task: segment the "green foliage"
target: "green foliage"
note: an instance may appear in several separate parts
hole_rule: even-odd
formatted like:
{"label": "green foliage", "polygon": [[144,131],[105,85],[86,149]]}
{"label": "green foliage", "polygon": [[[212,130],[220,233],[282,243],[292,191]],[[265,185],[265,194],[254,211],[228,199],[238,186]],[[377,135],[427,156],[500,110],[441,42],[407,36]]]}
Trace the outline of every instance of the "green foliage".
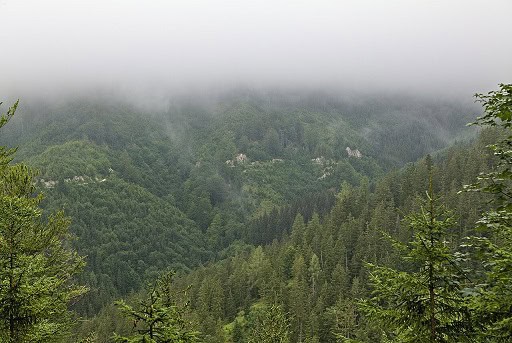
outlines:
{"label": "green foliage", "polygon": [[[400,223],[400,213],[411,211],[418,193],[424,189],[425,167],[417,163],[381,178],[384,168],[414,160],[427,152],[447,144],[445,137],[457,135],[461,130],[456,124],[464,121],[460,107],[423,103],[411,103],[411,99],[369,99],[357,104],[332,95],[237,94],[207,106],[176,101],[167,112],[140,115],[141,110],[113,100],[76,101],[57,106],[34,106],[24,114],[23,123],[13,120],[7,133],[0,140],[21,145],[17,157],[39,166],[45,179],[61,182],[45,191],[48,195],[42,205],[49,209],[63,208],[74,218],[71,230],[78,238],[73,244],[79,252],[87,254],[88,266],[80,279],[93,289],[84,301],[76,307],[81,313],[95,314],[113,298],[136,292],[145,281],[168,267],[191,274],[177,280],[191,286],[191,310],[200,323],[204,341],[219,342],[226,340],[222,327],[242,311],[248,312],[255,302],[279,303],[288,323],[290,341],[334,343],[336,330],[354,339],[377,340],[369,324],[364,321],[351,299],[366,295],[368,278],[362,264],[363,259],[376,263],[400,263],[388,244],[380,241],[381,228],[407,242],[408,232]],[[456,198],[453,192],[487,166],[487,160],[477,146],[449,149],[445,165],[439,167],[439,188],[461,216],[461,232],[469,229],[478,215],[479,202],[469,193]],[[122,333],[126,327],[107,305],[94,320],[83,322],[79,337],[97,330],[98,342],[106,342],[112,331]],[[347,157],[346,146],[362,151],[363,158]],[[346,181],[344,193],[340,194],[331,212],[341,181]],[[230,163],[240,154],[246,154],[248,161]],[[64,181],[75,176],[84,176],[84,181]],[[207,261],[221,258],[219,262],[196,268]],[[342,325],[336,323],[336,316],[346,322]],[[294,218],[299,214],[296,226],[292,229]],[[327,309],[338,308],[329,315]]]}
{"label": "green foliage", "polygon": [[477,183],[471,185],[465,186],[465,190],[483,192],[493,194],[492,202],[496,203],[496,211],[505,211],[512,212],[512,203],[510,200],[512,196],[511,186],[512,180],[512,136],[511,132],[512,126],[512,85],[500,84],[500,90],[490,92],[486,95],[480,94],[476,95],[477,101],[482,102],[485,110],[485,115],[478,118],[474,125],[497,127],[502,130],[505,137],[497,143],[488,146],[497,159],[497,164],[493,171],[486,173],[480,175]]}
{"label": "green foliage", "polygon": [[105,182],[92,182],[85,184],[70,182],[47,191],[48,196],[45,202],[47,209],[63,207],[74,220],[71,229],[79,239],[74,242],[76,249],[87,256],[88,265],[80,277],[81,282],[88,284],[91,290],[77,307],[82,313],[94,314],[104,305],[115,298],[140,289],[145,280],[153,277],[166,268],[172,268],[176,270],[187,270],[210,256],[204,237],[193,221],[172,204],[153,194],[143,187],[127,182],[115,175],[110,175]]}
{"label": "green foliage", "polygon": [[[290,222],[291,233],[263,247],[255,248],[241,242],[227,249],[223,260],[199,268],[175,280],[178,288],[190,287],[190,310],[198,320],[205,342],[229,342],[229,337],[239,337],[238,342],[244,342],[250,310],[255,303],[279,303],[290,325],[289,332],[290,341],[304,341],[337,342],[336,334],[363,342],[382,342],[380,326],[364,317],[356,305],[355,299],[368,296],[368,276],[362,262],[363,258],[375,264],[395,266],[401,270],[412,270],[412,264],[398,258],[398,253],[382,237],[382,231],[405,243],[411,239],[411,229],[403,224],[401,214],[413,211],[417,206],[418,195],[423,192],[429,173],[426,163],[421,161],[384,177],[373,183],[363,182],[359,186],[343,185],[331,210],[318,217],[313,214],[315,206],[299,206],[297,212],[287,210],[272,212],[256,221],[250,230],[260,230],[267,234],[267,229],[283,227],[283,222]],[[447,205],[462,216],[454,226],[456,235],[449,246],[456,246],[461,236],[473,227],[478,216],[473,214],[486,203],[474,193],[457,194],[460,185],[475,178],[481,170],[487,168],[487,157],[483,150],[484,142],[478,141],[474,145],[453,147],[431,168],[435,175],[433,188],[443,195]],[[95,322],[113,328],[116,322],[111,313],[100,314]],[[210,234],[215,238],[219,221],[215,220]],[[230,322],[227,336],[220,330]],[[310,196],[305,202],[316,199]]]}
{"label": "green foliage", "polygon": [[490,92],[486,95],[476,94],[478,101],[482,102],[485,110],[485,115],[477,119],[475,125],[498,127],[503,133],[504,138],[489,147],[498,161],[491,172],[480,174],[477,183],[466,186],[466,190],[481,192],[493,195],[491,201],[493,208],[483,214],[478,223],[478,229],[483,232],[482,236],[469,238],[468,243],[464,245],[470,252],[475,251],[477,259],[484,267],[484,279],[473,288],[474,296],[472,306],[478,317],[479,321],[485,324],[481,334],[487,341],[508,342],[512,339],[512,312],[511,308],[512,300],[512,155],[512,85],[501,84],[499,90]]}
{"label": "green foliage", "polygon": [[245,311],[240,311],[234,320],[225,327],[229,337],[229,341],[235,343],[260,343],[287,343],[291,342],[290,337],[290,328],[289,317],[284,313],[282,305],[276,304],[269,304],[263,301],[252,304],[247,314]]}
{"label": "green foliage", "polygon": [[[72,322],[72,314],[68,309],[69,305],[86,292],[86,288],[75,284],[74,277],[84,266],[84,259],[69,247],[70,235],[68,231],[70,221],[60,212],[44,217],[42,211],[39,207],[43,198],[41,194],[36,194],[33,184],[34,172],[23,164],[10,164],[13,151],[1,147],[0,152],[0,341],[9,343],[28,342],[55,342],[60,341],[69,334]],[[6,124],[16,108],[17,102],[0,121],[0,127]]]}
{"label": "green foliage", "polygon": [[[290,341],[308,342],[317,340],[330,343],[338,342],[337,335],[353,341],[380,342],[384,339],[381,334],[383,327],[365,317],[357,306],[355,299],[369,297],[369,277],[362,263],[363,259],[378,265],[388,265],[403,271],[412,272],[419,270],[419,265],[399,258],[399,251],[394,250],[389,242],[382,240],[382,231],[407,245],[411,238],[411,228],[403,224],[401,213],[411,212],[418,207],[418,198],[428,184],[429,168],[434,175],[433,189],[443,196],[448,206],[464,216],[463,220],[448,219],[451,237],[441,247],[450,253],[462,237],[475,224],[468,215],[485,205],[485,199],[479,199],[475,193],[463,194],[464,202],[456,196],[461,184],[475,178],[487,162],[482,142],[478,141],[475,145],[454,147],[435,163],[422,161],[390,174],[373,183],[363,182],[358,186],[343,185],[331,210],[323,215],[292,215],[290,221],[291,232],[280,240],[250,251],[240,249],[222,260],[199,269],[176,281],[184,285],[191,284],[191,309],[201,320],[201,331],[211,337],[217,337],[218,326],[229,322],[231,337],[246,337],[248,314],[254,304],[280,302],[284,313],[290,324],[289,333]],[[279,226],[281,213],[272,211],[254,226],[254,230]],[[444,281],[450,278],[449,271],[457,275],[457,269],[447,263],[440,264],[439,271]],[[467,280],[459,279],[450,288],[460,299],[467,300],[461,295]],[[453,326],[456,322],[451,315],[438,319],[449,321]],[[465,268],[463,256],[455,256],[456,262]],[[481,161],[473,168],[474,160]],[[216,317],[208,319],[214,312]],[[467,170],[462,176],[460,170]]]}
{"label": "green foliage", "polygon": [[[15,113],[19,104],[19,98],[12,106],[8,108],[7,112],[0,115],[0,128],[4,126],[12,117]],[[0,107],[3,103],[4,102],[0,102]]]}
{"label": "green foliage", "polygon": [[288,319],[279,305],[275,304],[265,305],[259,308],[255,307],[251,308],[251,312],[249,313],[248,326],[248,336],[245,341],[249,343],[290,343],[289,330],[289,324]]}
{"label": "green foliage", "polygon": [[171,284],[173,273],[169,273],[162,276],[149,288],[147,297],[141,301],[136,308],[121,300],[116,303],[125,316],[133,321],[133,329],[134,333],[128,337],[115,334],[114,339],[115,342],[124,343],[189,343],[199,342],[198,337],[199,333],[191,329],[190,325],[184,317],[184,307],[177,304],[172,297],[171,288]]}
{"label": "green foliage", "polygon": [[472,341],[473,330],[466,300],[461,292],[465,276],[460,265],[460,258],[452,252],[448,239],[455,222],[449,213],[439,203],[439,199],[435,198],[431,188],[427,195],[428,200],[419,212],[409,215],[406,219],[413,233],[413,240],[406,245],[397,242],[393,243],[399,251],[401,257],[411,269],[402,271],[387,267],[370,264],[370,280],[372,287],[372,297],[361,302],[362,309],[370,319],[377,321],[384,330],[386,335],[396,341],[405,342],[455,342]]}
{"label": "green foliage", "polygon": [[[15,149],[8,149],[4,146],[0,145],[0,162],[4,166],[3,168],[12,160]],[[6,124],[7,124],[14,114],[18,106],[19,102],[19,99],[15,104],[8,109],[6,113],[0,114],[0,128],[1,128]],[[0,102],[0,107],[2,104],[2,102]]]}
{"label": "green foliage", "polygon": [[476,94],[477,101],[483,104],[485,113],[484,116],[478,117],[475,124],[485,126],[501,126],[508,129],[512,128],[512,84],[499,84],[500,89],[496,91],[492,91],[487,94]]}
{"label": "green foliage", "polygon": [[[360,161],[346,158],[343,146],[338,160],[331,159],[325,166],[311,162],[317,146],[311,141],[311,150],[304,150],[304,127],[332,150],[332,135],[336,134],[350,142],[359,135],[347,124],[341,125],[336,133],[331,129],[327,135],[324,129],[334,118],[330,115],[313,111],[272,111],[248,104],[228,108],[211,117],[206,113],[192,115],[191,110],[184,107],[182,117],[173,112],[141,116],[138,110],[114,101],[83,101],[57,106],[25,108],[24,122],[11,122],[9,132],[0,139],[21,144],[18,157],[42,170],[37,186],[45,189],[47,196],[42,205],[49,210],[63,208],[74,218],[70,230],[79,238],[72,243],[79,252],[87,255],[87,267],[80,280],[90,285],[92,291],[78,308],[81,313],[93,314],[114,298],[139,289],[145,279],[168,267],[178,270],[188,270],[222,253],[233,241],[242,239],[249,243],[265,244],[289,232],[294,215],[300,210],[309,218],[314,210],[325,214],[329,209],[340,176],[355,185],[363,175],[381,173],[380,168],[372,157],[365,157]],[[251,160],[231,167],[224,162],[244,152],[251,158],[250,149],[259,149],[265,160]],[[329,194],[328,202],[318,194]],[[272,161],[272,156],[283,159]]]}
{"label": "green foliage", "polygon": [[43,152],[30,160],[31,165],[38,168],[42,177],[59,177],[61,182],[65,178],[72,178],[76,176],[84,176],[93,180],[98,177],[105,178],[109,173],[109,169],[111,165],[107,155],[105,149],[90,142],[84,141],[70,141],[61,145],[49,147]]}

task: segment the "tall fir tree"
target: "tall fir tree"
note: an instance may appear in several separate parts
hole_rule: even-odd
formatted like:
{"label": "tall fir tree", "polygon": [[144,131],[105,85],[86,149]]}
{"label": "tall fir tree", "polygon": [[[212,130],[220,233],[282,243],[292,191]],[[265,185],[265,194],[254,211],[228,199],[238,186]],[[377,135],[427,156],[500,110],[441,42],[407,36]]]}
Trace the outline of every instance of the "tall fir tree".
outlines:
{"label": "tall fir tree", "polygon": [[479,322],[485,324],[481,334],[483,340],[487,342],[512,342],[512,130],[512,84],[501,84],[499,90],[490,92],[486,95],[476,94],[477,100],[483,104],[485,114],[477,119],[474,125],[487,126],[497,128],[502,137],[497,143],[489,146],[498,161],[492,171],[480,175],[477,183],[465,187],[466,191],[475,191],[491,194],[492,209],[484,213],[478,223],[478,228],[484,233],[478,237],[470,237],[469,242],[465,247],[476,248],[477,256],[484,267],[484,280],[474,288],[474,294],[472,306],[478,317]]}
{"label": "tall fir tree", "polygon": [[[25,342],[59,342],[67,335],[72,324],[72,315],[67,306],[85,292],[87,288],[74,284],[73,277],[84,267],[84,260],[73,250],[69,248],[69,219],[60,212],[50,215],[46,220],[39,206],[43,198],[41,194],[37,194],[34,187],[34,171],[22,164],[12,164],[12,159],[16,150],[0,147],[0,341],[12,343]],[[4,126],[16,111],[18,101],[4,115],[0,116],[0,127]]]}
{"label": "tall fir tree", "polygon": [[288,320],[280,305],[273,304],[271,305],[265,305],[258,309],[251,310],[249,322],[249,331],[247,339],[248,343],[290,343],[289,327],[290,325]]}
{"label": "tall fir tree", "polygon": [[184,317],[184,308],[176,303],[172,296],[171,285],[173,273],[167,273],[159,278],[149,289],[147,297],[139,302],[139,307],[134,307],[123,301],[116,302],[122,313],[133,321],[133,334],[128,337],[115,334],[114,341],[121,343],[191,343],[198,342],[198,335],[199,333],[190,328],[190,325]]}
{"label": "tall fir tree", "polygon": [[386,338],[394,342],[474,342],[474,332],[466,297],[462,293],[466,279],[465,273],[460,265],[461,259],[458,254],[451,251],[448,239],[455,222],[451,214],[439,203],[439,199],[433,193],[432,178],[426,200],[420,210],[409,215],[406,220],[413,233],[413,240],[405,245],[394,240],[394,247],[400,250],[402,258],[408,269],[398,270],[388,267],[369,264],[371,285],[373,289],[369,299],[361,301],[361,308],[369,319],[379,323]]}

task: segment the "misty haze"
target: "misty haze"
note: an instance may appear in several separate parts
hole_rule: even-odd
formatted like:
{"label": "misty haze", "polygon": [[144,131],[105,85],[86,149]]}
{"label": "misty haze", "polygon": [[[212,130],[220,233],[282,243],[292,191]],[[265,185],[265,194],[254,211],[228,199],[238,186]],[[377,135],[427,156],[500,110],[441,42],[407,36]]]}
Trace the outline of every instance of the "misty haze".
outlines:
{"label": "misty haze", "polygon": [[77,0],[59,1],[0,0],[0,267],[0,342],[121,342],[214,343],[511,342],[512,188],[512,84],[511,1],[401,1],[354,0],[200,1]]}

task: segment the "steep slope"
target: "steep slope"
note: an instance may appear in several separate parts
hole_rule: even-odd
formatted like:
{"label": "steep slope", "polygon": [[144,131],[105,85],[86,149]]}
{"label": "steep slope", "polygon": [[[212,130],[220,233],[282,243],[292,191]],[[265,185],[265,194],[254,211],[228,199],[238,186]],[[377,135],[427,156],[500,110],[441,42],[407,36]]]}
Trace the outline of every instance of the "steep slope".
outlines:
{"label": "steep slope", "polygon": [[[177,281],[177,290],[189,287],[188,294],[191,300],[192,314],[204,334],[205,342],[247,342],[257,320],[258,312],[274,304],[279,304],[287,320],[291,341],[338,342],[335,334],[367,341],[378,341],[378,329],[364,320],[356,305],[357,299],[369,296],[368,271],[364,266],[366,262],[396,267],[401,263],[389,240],[384,239],[385,234],[405,243],[411,236],[410,227],[403,221],[404,215],[418,209],[418,205],[428,185],[430,159],[424,159],[399,171],[391,172],[373,183],[363,183],[355,188],[346,184],[342,188],[331,211],[323,217],[316,215],[306,222],[301,214],[296,216],[291,232],[280,241],[263,247],[246,247],[233,256],[194,271]],[[454,213],[458,223],[451,230],[452,241],[447,243],[454,247],[460,243],[460,239],[472,231],[487,203],[486,198],[474,193],[459,194],[463,184],[471,183],[478,175],[492,166],[492,158],[483,147],[493,141],[494,133],[486,132],[478,142],[471,146],[463,145],[449,149],[434,161],[434,191]]]}
{"label": "steep slope", "polygon": [[[415,104],[415,115],[408,116],[406,100],[400,100],[393,110],[380,110],[382,103],[393,104],[394,99],[374,100],[353,104],[322,95],[292,97],[249,94],[245,96],[235,94],[209,102],[178,102],[164,111],[146,111],[115,99],[82,99],[47,105],[35,103],[22,108],[0,137],[0,143],[19,146],[17,157],[39,169],[38,184],[47,195],[45,206],[52,209],[62,208],[73,218],[72,231],[77,237],[75,244],[80,252],[88,256],[88,266],[84,278],[94,291],[79,307],[91,314],[113,298],[137,290],[146,279],[165,268],[187,270],[214,258],[229,256],[245,243],[265,244],[290,232],[294,216],[301,210],[309,220],[313,211],[327,213],[342,182],[355,186],[379,176],[391,165],[399,165],[427,150],[443,146],[448,142],[431,129],[439,125],[439,115],[447,122],[458,122],[464,107],[455,107],[445,117],[439,113],[444,106]],[[419,129],[432,132],[419,143],[396,147],[396,141],[414,142],[418,135]],[[420,119],[422,107],[426,115]],[[409,130],[412,124],[417,130]]]}

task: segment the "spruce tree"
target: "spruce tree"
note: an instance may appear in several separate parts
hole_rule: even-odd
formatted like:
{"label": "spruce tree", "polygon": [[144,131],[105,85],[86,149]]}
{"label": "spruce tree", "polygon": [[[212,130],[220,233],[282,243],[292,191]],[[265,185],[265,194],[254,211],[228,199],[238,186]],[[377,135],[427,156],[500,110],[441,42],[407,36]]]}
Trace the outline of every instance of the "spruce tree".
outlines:
{"label": "spruce tree", "polygon": [[497,160],[497,164],[491,172],[480,175],[477,183],[465,187],[467,191],[476,191],[491,194],[492,209],[483,214],[478,223],[478,229],[484,232],[480,237],[471,237],[465,247],[476,248],[477,254],[475,255],[484,267],[484,278],[481,283],[475,286],[472,307],[478,317],[479,322],[484,323],[484,329],[481,333],[483,341],[512,342],[512,130],[512,84],[501,84],[499,90],[491,92],[485,95],[481,94],[476,95],[478,101],[482,102],[486,114],[476,119],[475,125],[495,127],[504,137],[496,143],[489,146]]}
{"label": "spruce tree", "polygon": [[260,308],[253,308],[251,311],[249,321],[249,333],[247,339],[248,343],[290,343],[289,326],[289,322],[280,305],[274,304],[271,305],[264,305]]}
{"label": "spruce tree", "polygon": [[[84,267],[84,261],[76,252],[69,248],[69,220],[60,211],[45,218],[39,206],[43,198],[41,194],[37,194],[34,187],[34,171],[22,164],[11,164],[15,150],[0,147],[0,341],[12,343],[25,342],[58,342],[67,335],[72,323],[72,315],[67,306],[85,292],[85,288],[74,284],[73,277]],[[4,126],[15,112],[18,102],[0,117],[0,127]]]}
{"label": "spruce tree", "polygon": [[380,324],[386,338],[394,342],[473,342],[473,331],[466,299],[462,291],[465,281],[465,276],[460,265],[460,256],[452,252],[448,240],[449,234],[455,223],[451,214],[439,203],[439,199],[433,193],[431,180],[427,198],[420,210],[409,215],[406,220],[413,233],[413,240],[406,244],[393,242],[394,247],[400,250],[400,254],[407,268],[403,270],[369,264],[370,280],[373,290],[369,299],[361,301],[361,308],[368,318]]}
{"label": "spruce tree", "polygon": [[154,282],[148,290],[147,297],[140,301],[137,307],[128,304],[122,300],[117,303],[118,307],[125,316],[133,321],[133,333],[129,337],[116,334],[114,336],[114,341],[121,343],[189,343],[198,342],[198,332],[194,331],[184,317],[184,307],[176,303],[172,296],[171,285],[173,273],[167,273]]}

